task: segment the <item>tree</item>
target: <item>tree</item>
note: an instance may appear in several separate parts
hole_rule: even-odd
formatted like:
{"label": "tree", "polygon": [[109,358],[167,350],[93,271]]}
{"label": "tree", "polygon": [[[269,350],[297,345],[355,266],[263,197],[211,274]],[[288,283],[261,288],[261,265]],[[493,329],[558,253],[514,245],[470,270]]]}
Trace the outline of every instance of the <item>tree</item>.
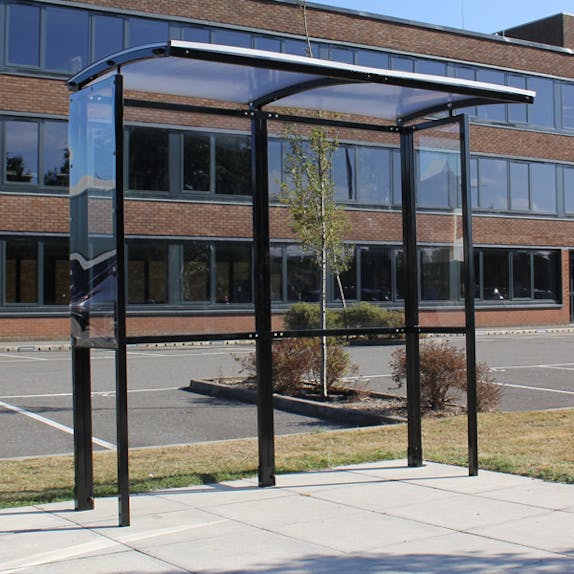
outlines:
{"label": "tree", "polygon": [[[282,185],[281,202],[290,209],[292,229],[301,240],[303,248],[312,254],[321,274],[320,291],[320,301],[321,329],[326,329],[326,306],[327,274],[329,269],[337,276],[348,267],[352,252],[344,242],[345,231],[349,228],[349,223],[343,209],[335,202],[335,188],[332,176],[332,165],[333,155],[338,146],[336,138],[327,130],[319,127],[313,128],[307,138],[300,135],[291,127],[286,130],[289,152],[286,157],[286,173],[288,180]],[[324,397],[328,394],[327,377],[327,338],[323,335],[321,347],[321,380]]]}

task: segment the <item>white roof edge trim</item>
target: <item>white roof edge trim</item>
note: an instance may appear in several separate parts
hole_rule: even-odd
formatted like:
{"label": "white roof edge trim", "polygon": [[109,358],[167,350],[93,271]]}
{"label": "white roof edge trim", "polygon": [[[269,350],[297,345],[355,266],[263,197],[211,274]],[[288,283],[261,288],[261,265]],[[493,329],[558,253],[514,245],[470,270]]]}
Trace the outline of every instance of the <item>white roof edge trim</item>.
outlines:
{"label": "white roof edge trim", "polygon": [[372,76],[372,81],[377,83],[376,78],[386,79],[393,78],[432,83],[443,86],[456,87],[463,87],[471,89],[490,90],[502,93],[519,94],[533,98],[537,95],[535,91],[507,86],[445,76],[438,76],[418,73],[368,67],[317,58],[268,51],[215,44],[208,44],[176,40],[170,40],[166,45],[180,49],[187,49],[209,53],[218,53],[233,56],[243,56],[247,58],[253,58],[261,61],[290,63],[336,71],[355,72]]}

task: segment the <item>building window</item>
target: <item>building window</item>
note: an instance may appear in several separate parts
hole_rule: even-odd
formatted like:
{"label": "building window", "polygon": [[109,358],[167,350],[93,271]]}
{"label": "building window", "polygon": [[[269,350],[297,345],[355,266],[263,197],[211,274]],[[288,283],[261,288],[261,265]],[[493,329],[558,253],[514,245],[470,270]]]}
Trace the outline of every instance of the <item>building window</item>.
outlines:
{"label": "building window", "polygon": [[41,148],[43,151],[43,184],[47,186],[63,186],[67,187],[69,183],[69,151],[67,145],[68,125],[64,122],[55,122],[47,121],[43,123],[42,144]]}
{"label": "building window", "polygon": [[69,303],[70,280],[69,249],[69,243],[67,239],[53,239],[44,242],[44,267],[43,271],[44,303],[47,305],[65,305]]}
{"label": "building window", "polygon": [[40,63],[40,10],[37,6],[14,4],[7,4],[8,22],[7,49],[7,62],[9,65],[39,67]]}
{"label": "building window", "polygon": [[537,213],[556,213],[557,209],[556,184],[556,166],[552,164],[539,163],[533,162],[530,165],[531,193],[531,211]]}
{"label": "building window", "polygon": [[310,254],[305,252],[298,246],[291,245],[286,248],[287,266],[287,298],[289,302],[304,301],[319,301],[320,287],[320,271],[314,259]]}
{"label": "building window", "polygon": [[144,18],[130,18],[128,25],[128,39],[129,37],[128,47],[136,47],[142,45],[169,40],[169,26],[167,22],[163,21],[156,21]]}
{"label": "building window", "polygon": [[494,210],[506,210],[508,205],[508,184],[507,161],[498,159],[484,158],[479,158],[478,162],[479,182],[479,207],[483,209]]}
{"label": "building window", "polygon": [[527,252],[512,252],[512,299],[528,299],[532,297],[531,255]]}
{"label": "building window", "polygon": [[342,290],[344,299],[347,301],[357,300],[358,296],[357,287],[357,266],[356,253],[353,252],[348,262],[347,268],[340,273],[338,278],[333,272],[333,300],[338,301],[342,300],[341,291]]}
{"label": "building window", "polygon": [[162,304],[167,303],[168,252],[167,243],[155,240],[130,240],[128,244],[128,304]]}
{"label": "building window", "polygon": [[92,20],[93,42],[93,60],[98,60],[123,49],[124,45],[124,19],[119,17],[98,14],[93,16]]}
{"label": "building window", "polygon": [[187,132],[184,136],[184,191],[193,191],[208,192],[211,187],[211,141],[209,136]]}
{"label": "building window", "polygon": [[[504,122],[506,119],[506,106],[499,104],[494,105],[478,106],[478,116],[482,119],[493,121]],[[505,73],[501,71],[486,69],[478,69],[477,80],[483,82],[505,86]]]}
{"label": "building window", "polygon": [[357,180],[358,198],[361,203],[369,204],[392,205],[391,188],[391,150],[383,148],[362,146],[357,148],[358,160]]}
{"label": "building window", "polygon": [[574,214],[574,167],[564,167],[563,172],[563,182],[564,196],[565,212],[568,214]]}
{"label": "building window", "polygon": [[355,148],[350,146],[340,145],[334,152],[332,158],[332,175],[335,192],[335,198],[340,201],[348,201],[356,199],[355,192],[355,183],[354,179],[355,169]]}
{"label": "building window", "polygon": [[216,135],[216,142],[215,156],[216,166],[216,194],[239,195],[251,195],[251,173],[250,142],[249,137],[245,136],[231,135]]}
{"label": "building window", "polygon": [[5,170],[7,182],[13,182],[34,184],[38,184],[38,124],[35,122],[17,121],[7,121],[4,123],[5,133],[5,155],[6,159]]}
{"label": "building window", "polygon": [[562,127],[565,129],[574,129],[574,84],[570,83],[562,82],[561,87],[562,113]]}
{"label": "building window", "polygon": [[278,246],[272,246],[270,249],[270,261],[271,283],[271,295],[272,301],[280,302],[283,301],[284,296],[283,263],[283,248]]}
{"label": "building window", "polygon": [[539,251],[533,253],[534,299],[541,300],[550,300],[558,302],[561,300],[560,285],[560,251]]}
{"label": "building window", "polygon": [[169,187],[168,168],[169,135],[167,130],[143,127],[134,127],[129,130],[129,188],[133,190],[160,191],[168,191]]}
{"label": "building window", "polygon": [[381,302],[393,300],[392,287],[392,265],[391,252],[390,248],[381,246],[364,246],[360,248],[360,297],[362,301],[374,301]]}
{"label": "building window", "polygon": [[251,249],[249,245],[245,245],[228,243],[222,243],[215,246],[215,276],[216,298],[216,303],[248,303],[252,302],[251,261]]}
{"label": "building window", "polygon": [[89,23],[87,11],[52,7],[46,8],[46,49],[46,69],[71,73],[78,72],[88,64],[88,51]]}
{"label": "building window", "polygon": [[529,76],[527,80],[528,89],[536,91],[536,97],[534,103],[529,105],[527,109],[528,113],[528,123],[534,126],[554,128],[555,124],[554,115],[554,84],[553,80]]}
{"label": "building window", "polygon": [[6,265],[5,298],[7,304],[34,303],[38,303],[38,245],[36,241],[31,239],[10,239],[6,241]]}
{"label": "building window", "polygon": [[494,301],[508,299],[509,295],[509,252],[501,250],[484,250],[482,253],[482,275],[483,283],[482,296],[484,300],[492,300]]}
{"label": "building window", "polygon": [[529,171],[528,164],[523,162],[510,162],[510,209],[513,211],[522,211],[526,212],[530,209],[529,190]]}
{"label": "building window", "polygon": [[424,301],[445,301],[450,299],[450,262],[451,254],[450,249],[446,248],[420,248],[421,268],[421,299]]}
{"label": "building window", "polygon": [[422,207],[448,208],[450,203],[450,190],[456,186],[457,177],[453,170],[453,162],[449,154],[433,151],[419,151],[417,155],[418,163],[417,178],[418,182],[417,189],[417,204]]}
{"label": "building window", "polygon": [[184,302],[208,302],[211,298],[211,252],[210,243],[192,242],[190,243],[185,243],[183,247],[183,298]]}

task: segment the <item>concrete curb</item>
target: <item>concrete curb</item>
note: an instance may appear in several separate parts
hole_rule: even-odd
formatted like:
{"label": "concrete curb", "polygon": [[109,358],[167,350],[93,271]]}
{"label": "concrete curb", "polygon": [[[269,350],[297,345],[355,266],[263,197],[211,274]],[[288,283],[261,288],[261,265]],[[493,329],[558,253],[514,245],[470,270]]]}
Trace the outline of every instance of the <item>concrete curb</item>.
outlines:
{"label": "concrete curb", "polygon": [[[339,406],[335,406],[316,402],[311,400],[281,395],[275,393],[273,398],[274,408],[287,412],[359,426],[368,426],[403,423],[407,420],[402,417],[386,415],[369,412],[364,412]],[[189,386],[185,390],[196,393],[215,397],[232,399],[252,404],[256,403],[256,391],[242,388],[235,388],[225,384],[208,381],[201,381],[191,380]],[[386,395],[376,395],[382,398],[390,398]]]}

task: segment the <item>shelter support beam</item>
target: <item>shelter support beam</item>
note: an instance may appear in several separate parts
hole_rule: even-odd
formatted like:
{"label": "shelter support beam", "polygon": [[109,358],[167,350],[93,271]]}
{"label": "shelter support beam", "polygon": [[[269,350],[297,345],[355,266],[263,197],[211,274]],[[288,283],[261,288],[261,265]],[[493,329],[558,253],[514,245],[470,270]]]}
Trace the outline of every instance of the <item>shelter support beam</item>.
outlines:
{"label": "shelter support beam", "polygon": [[423,465],[422,445],[421,404],[420,371],[420,352],[419,348],[420,336],[418,331],[419,312],[417,250],[416,221],[415,166],[414,137],[412,130],[408,129],[401,133],[402,208],[403,212],[403,247],[405,259],[406,279],[405,307],[407,379],[408,451],[408,465],[415,467]]}
{"label": "shelter support beam", "polygon": [[74,493],[75,501],[75,510],[80,511],[94,509],[93,476],[92,413],[91,388],[91,360],[89,348],[81,348],[73,344],[72,349],[73,414],[74,422],[74,439],[75,483]]}
{"label": "shelter support beam", "polygon": [[255,249],[255,265],[254,284],[255,290],[255,319],[257,336],[256,343],[257,407],[259,458],[259,486],[263,487],[275,485],[274,424],[273,400],[272,359],[270,246],[268,163],[268,131],[266,114],[254,110],[251,121],[252,171],[253,199],[253,233]]}

